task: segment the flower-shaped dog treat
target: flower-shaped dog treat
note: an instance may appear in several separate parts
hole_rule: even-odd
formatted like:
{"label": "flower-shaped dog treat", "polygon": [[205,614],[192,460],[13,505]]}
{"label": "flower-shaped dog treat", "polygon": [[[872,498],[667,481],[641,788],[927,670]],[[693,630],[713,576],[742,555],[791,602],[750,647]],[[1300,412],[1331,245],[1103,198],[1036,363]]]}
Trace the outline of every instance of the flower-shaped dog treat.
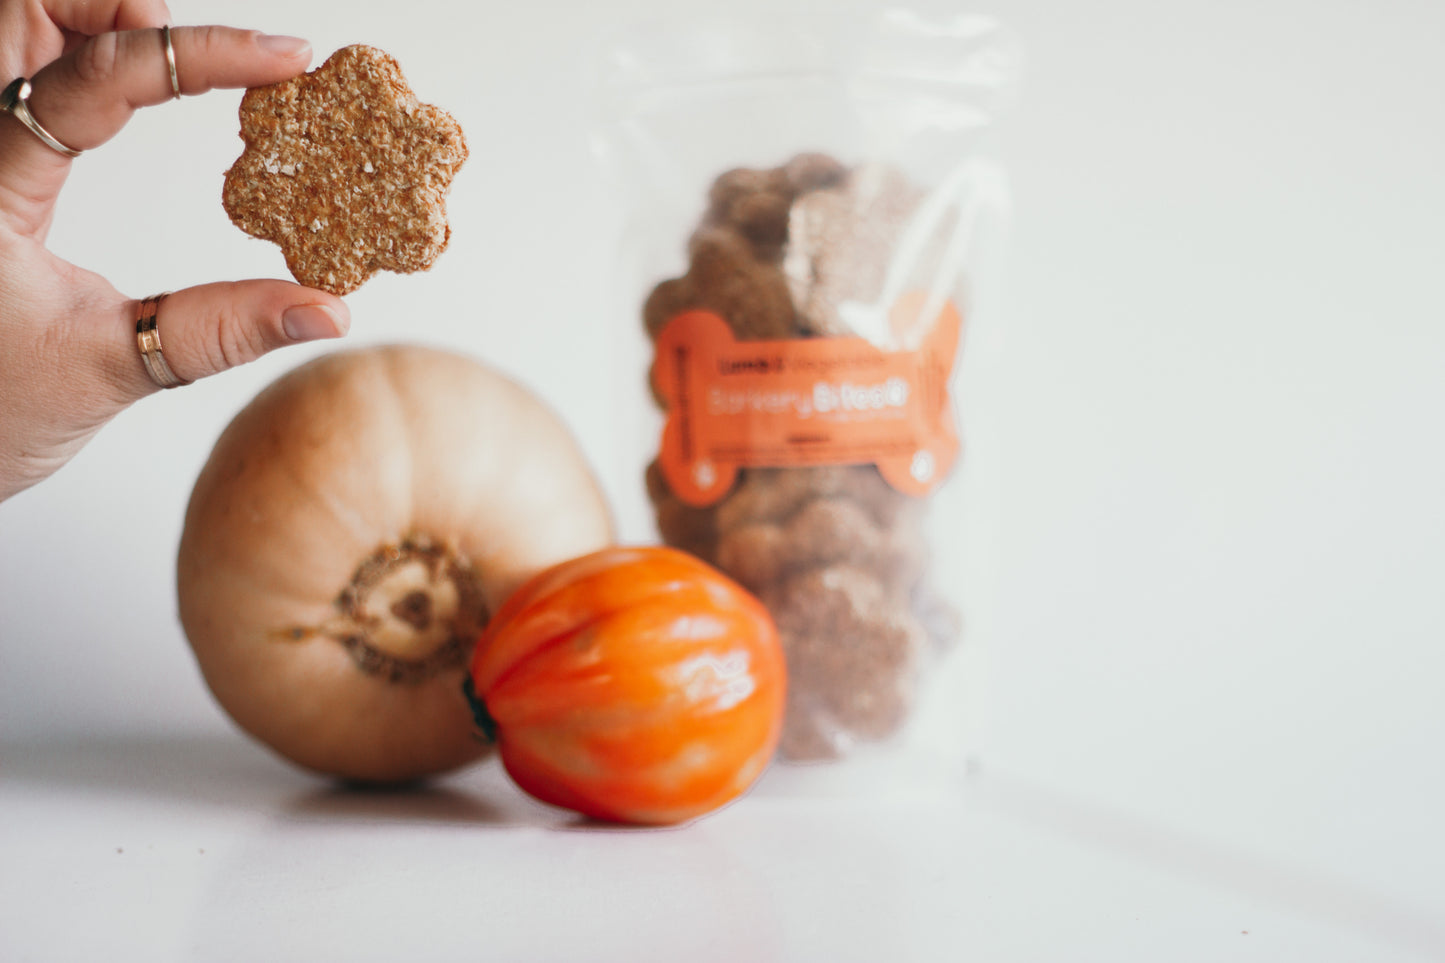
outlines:
{"label": "flower-shaped dog treat", "polygon": [[454,176],[469,154],[461,128],[447,112],[418,101],[391,55],[372,47],[357,45],[338,50],[317,70],[283,83],[247,91],[239,108],[244,151],[226,175],[222,201],[231,220],[249,234],[279,244],[292,274],[301,283],[340,294],[352,292],[380,269],[409,273],[429,268],[447,245],[450,234],[444,202]]}

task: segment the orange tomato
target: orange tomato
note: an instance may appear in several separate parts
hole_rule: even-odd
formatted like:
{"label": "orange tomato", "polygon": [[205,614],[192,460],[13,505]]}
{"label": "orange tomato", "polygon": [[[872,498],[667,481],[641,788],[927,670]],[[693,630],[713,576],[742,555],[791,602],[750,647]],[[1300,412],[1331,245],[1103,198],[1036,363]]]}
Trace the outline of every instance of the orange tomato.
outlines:
{"label": "orange tomato", "polygon": [[708,813],[741,795],[762,774],[777,746],[784,712],[786,672],[776,628],[763,605],[739,585],[691,555],[664,547],[611,547],[553,566],[534,577],[511,595],[484,630],[472,658],[468,687],[479,725],[496,741],[504,766],[518,786],[536,798],[602,820],[648,824],[673,824]]}

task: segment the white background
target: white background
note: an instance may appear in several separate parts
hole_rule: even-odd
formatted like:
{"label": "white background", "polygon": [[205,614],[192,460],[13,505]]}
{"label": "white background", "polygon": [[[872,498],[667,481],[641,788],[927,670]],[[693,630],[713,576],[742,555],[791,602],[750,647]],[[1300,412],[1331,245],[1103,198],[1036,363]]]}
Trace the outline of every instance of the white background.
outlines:
{"label": "white background", "polygon": [[[994,375],[963,416],[983,441],[972,450],[994,539],[971,563],[990,669],[988,741],[961,795],[859,792],[776,771],[745,802],[679,832],[622,834],[581,827],[523,800],[490,769],[417,797],[348,797],[286,768],[240,738],[209,700],[175,620],[173,556],[189,486],[220,428],[265,382],[330,345],[298,348],[134,407],[54,478],[0,507],[0,959],[615,959],[1184,959],[1417,960],[1445,958],[1445,507],[1445,6],[1430,0],[1021,3],[994,3],[1027,50],[1026,84],[1003,132],[1017,203]],[[424,281],[382,275],[351,297],[354,342],[414,340],[478,353],[535,388],[566,417],[620,502],[634,481],[616,469],[607,357],[613,210],[589,150],[583,53],[602,30],[643,12],[705,10],[698,3],[175,3],[175,23],[224,22],[307,36],[320,58],[345,43],[372,42],[396,55],[419,96],[455,114],[473,152],[451,195],[454,244]],[[219,93],[143,112],[115,142],[77,162],[51,237],[55,250],[136,295],[219,278],[283,274],[278,253],[232,228],[219,206],[220,177],[237,154],[234,93]]]}

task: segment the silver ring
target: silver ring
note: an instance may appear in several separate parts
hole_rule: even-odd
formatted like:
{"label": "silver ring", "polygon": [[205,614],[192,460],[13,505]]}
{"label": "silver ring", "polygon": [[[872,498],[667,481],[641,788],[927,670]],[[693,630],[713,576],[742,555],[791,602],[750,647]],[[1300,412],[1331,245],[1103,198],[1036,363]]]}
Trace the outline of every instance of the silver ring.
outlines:
{"label": "silver ring", "polygon": [[176,56],[169,25],[160,28],[173,99],[181,99],[181,93],[178,76]]}
{"label": "silver ring", "polygon": [[69,158],[79,157],[82,151],[68,147],[56,138],[37,121],[30,109],[28,101],[33,89],[27,78],[19,77],[10,83],[0,94],[0,112],[9,113],[25,126],[49,148]]}
{"label": "silver ring", "polygon": [[159,305],[170,293],[166,292],[142,300],[136,325],[136,336],[142,362],[153,382],[162,388],[172,388],[190,384],[190,382],[177,376],[165,360],[157,324]]}

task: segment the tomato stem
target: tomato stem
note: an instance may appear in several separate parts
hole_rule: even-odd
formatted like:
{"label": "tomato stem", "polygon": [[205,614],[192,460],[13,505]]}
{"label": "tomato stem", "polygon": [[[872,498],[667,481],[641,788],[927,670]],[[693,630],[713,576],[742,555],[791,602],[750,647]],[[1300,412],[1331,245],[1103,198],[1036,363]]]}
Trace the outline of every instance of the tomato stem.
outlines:
{"label": "tomato stem", "polygon": [[497,743],[498,727],[496,721],[490,714],[483,699],[477,694],[471,674],[467,674],[464,679],[463,686],[463,691],[477,726],[481,733],[489,743]]}

